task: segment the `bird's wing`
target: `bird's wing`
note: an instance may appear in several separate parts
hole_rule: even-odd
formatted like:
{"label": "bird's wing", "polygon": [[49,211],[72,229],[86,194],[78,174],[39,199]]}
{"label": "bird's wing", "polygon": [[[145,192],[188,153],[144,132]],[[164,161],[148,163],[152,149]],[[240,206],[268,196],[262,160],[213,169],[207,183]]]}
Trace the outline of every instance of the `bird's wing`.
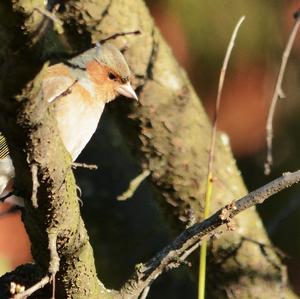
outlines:
{"label": "bird's wing", "polygon": [[0,160],[3,159],[9,155],[9,151],[6,141],[4,137],[1,133],[0,131]]}
{"label": "bird's wing", "polygon": [[47,74],[43,80],[42,85],[43,95],[44,99],[48,101],[49,103],[54,101],[70,93],[73,86],[77,81],[77,80],[72,77],[68,72],[68,68],[67,68],[61,64],[58,64],[53,66],[49,68]]}

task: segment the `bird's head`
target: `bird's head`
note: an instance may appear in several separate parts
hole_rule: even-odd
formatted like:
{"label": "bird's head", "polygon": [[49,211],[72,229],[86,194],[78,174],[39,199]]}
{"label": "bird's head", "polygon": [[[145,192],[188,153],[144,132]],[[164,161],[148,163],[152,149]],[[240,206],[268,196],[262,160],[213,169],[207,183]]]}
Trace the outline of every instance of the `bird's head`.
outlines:
{"label": "bird's head", "polygon": [[138,100],[138,98],[130,82],[131,73],[127,63],[123,55],[113,44],[106,43],[98,46],[90,50],[79,56],[76,62],[84,65],[88,79],[92,84],[98,99],[99,99],[106,103],[111,101],[119,95],[122,95],[128,98],[132,98]]}

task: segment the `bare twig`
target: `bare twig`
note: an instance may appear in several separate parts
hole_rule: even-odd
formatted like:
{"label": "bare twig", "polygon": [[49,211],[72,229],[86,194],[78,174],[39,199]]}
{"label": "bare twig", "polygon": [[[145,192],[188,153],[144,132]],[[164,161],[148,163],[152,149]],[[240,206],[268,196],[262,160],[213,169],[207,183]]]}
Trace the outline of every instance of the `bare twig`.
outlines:
{"label": "bare twig", "polygon": [[140,299],[146,299],[147,295],[148,296],[150,289],[150,285],[146,287],[145,288],[142,293],[140,297]]}
{"label": "bare twig", "polygon": [[275,110],[278,99],[284,97],[284,94],[282,90],[282,83],[287,63],[295,38],[299,28],[300,24],[299,11],[295,15],[296,21],[292,30],[289,37],[287,44],[282,57],[282,60],[274,92],[269,110],[268,115],[266,126],[266,132],[267,154],[266,161],[264,166],[265,170],[264,171],[265,175],[269,175],[271,171],[271,167],[273,163],[272,149],[273,131],[273,122]]}
{"label": "bare twig", "polygon": [[89,164],[83,163],[73,162],[72,164],[72,168],[75,169],[80,168],[84,168],[92,170],[97,170],[98,168],[98,166],[94,164]]}
{"label": "bare twig", "polygon": [[149,261],[139,266],[130,280],[128,280],[121,290],[121,295],[128,299],[131,298],[135,298],[160,274],[173,267],[179,266],[179,261],[184,252],[200,242],[204,237],[209,238],[214,234],[210,234],[222,225],[229,223],[236,215],[255,205],[263,203],[269,197],[299,182],[300,180],[300,170],[292,173],[285,173],[280,177],[252,192],[238,200],[231,203],[219,210],[207,219],[188,228],[184,231],[170,244],[163,249]]}
{"label": "bare twig", "polygon": [[19,293],[20,294],[16,294],[11,298],[14,299],[24,299],[28,297],[34,293],[38,290],[43,288],[43,287],[49,283],[50,279],[50,277],[49,276],[45,276],[37,283],[23,292]]}
{"label": "bare twig", "polygon": [[51,275],[50,283],[51,281],[52,283],[52,295],[51,299],[55,299],[55,285],[56,281],[55,280],[56,274],[59,270],[60,260],[57,250],[57,233],[55,232],[53,233],[49,233],[48,237],[49,239],[49,243],[48,248],[50,252],[49,271],[49,272]]}
{"label": "bare twig", "polygon": [[126,32],[122,32],[116,33],[106,38],[100,40],[99,43],[99,44],[103,44],[109,40],[115,39],[122,36],[131,35],[140,35],[141,33],[141,31],[140,30],[136,30],[134,31]]}
{"label": "bare twig", "polygon": [[64,32],[63,25],[64,25],[63,23],[55,14],[58,10],[60,5],[58,4],[54,6],[52,11],[36,7],[32,10],[35,11],[36,11],[45,17],[53,22],[54,26],[54,27],[59,34],[61,34]]}
{"label": "bare twig", "polygon": [[38,208],[37,192],[38,190],[39,184],[37,174],[38,176],[38,170],[37,165],[33,164],[31,167],[32,179],[32,192],[31,201],[34,208]]}
{"label": "bare twig", "polygon": [[62,92],[53,98],[48,99],[48,102],[53,102],[61,98],[62,97],[64,97],[70,94],[72,91],[73,86],[78,82],[78,79],[77,79],[73,81],[68,88],[67,88]]}
{"label": "bare twig", "polygon": [[228,64],[232,50],[234,46],[236,37],[239,29],[245,18],[245,16],[242,16],[239,20],[235,27],[228,45],[222,68],[220,73],[218,89],[215,111],[214,110],[213,124],[211,140],[210,146],[210,150],[208,168],[208,173],[211,173],[212,169],[213,162],[215,149],[216,136],[218,120],[219,111],[220,107],[221,99],[223,88],[225,76]]}
{"label": "bare twig", "polygon": [[131,181],[127,190],[128,191],[126,191],[117,197],[117,200],[122,201],[126,200],[132,197],[136,190],[140,185],[143,181],[143,180],[149,176],[150,172],[149,170],[144,170],[143,172],[136,177]]}
{"label": "bare twig", "polygon": [[201,244],[201,242],[197,243],[195,243],[192,247],[186,250],[185,251],[180,257],[181,262],[182,261],[186,260],[188,256],[194,252]]}
{"label": "bare twig", "polygon": [[49,245],[48,247],[50,252],[49,271],[50,274],[45,276],[39,281],[31,287],[24,291],[14,295],[11,299],[24,299],[33,294],[37,291],[43,288],[47,284],[52,282],[52,295],[51,299],[55,299],[55,276],[58,271],[59,267],[59,258],[56,247],[57,235],[54,233],[49,233]]}
{"label": "bare twig", "polygon": [[44,16],[48,18],[55,23],[56,23],[60,26],[62,27],[63,26],[63,22],[56,16],[55,16],[54,12],[56,12],[56,10],[53,12],[48,11],[48,10],[35,7],[33,10],[33,11],[37,11],[38,12]]}
{"label": "bare twig", "polygon": [[[217,97],[213,120],[213,125],[211,133],[210,151],[209,154],[207,174],[206,189],[205,196],[204,219],[208,217],[210,213],[210,207],[212,194],[213,174],[212,175],[216,139],[218,120],[220,105],[225,76],[228,64],[239,28],[246,17],[244,16],[239,19],[236,25],[233,32],[229,43],[227,49],[220,74],[219,81]],[[200,255],[199,273],[198,290],[198,299],[205,299],[206,264],[207,244],[205,240],[201,246]]]}

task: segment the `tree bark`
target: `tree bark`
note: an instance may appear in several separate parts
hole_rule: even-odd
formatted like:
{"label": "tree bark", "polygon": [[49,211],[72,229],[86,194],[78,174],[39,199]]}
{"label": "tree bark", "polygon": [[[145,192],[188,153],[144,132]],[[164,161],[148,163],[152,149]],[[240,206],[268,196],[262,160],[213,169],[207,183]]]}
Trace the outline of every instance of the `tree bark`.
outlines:
{"label": "tree bark", "polygon": [[[38,198],[38,210],[31,204],[25,207],[24,221],[32,243],[34,258],[43,271],[47,271],[49,232],[58,235],[59,252],[61,259],[58,289],[64,294],[61,298],[85,298],[82,292],[90,292],[89,298],[117,298],[120,294],[110,293],[102,285],[98,288],[91,250],[79,212],[74,179],[70,169],[70,159],[66,154],[57,135],[50,108],[43,106],[38,91],[39,77],[34,78],[43,64],[37,57],[44,58],[67,49],[78,52],[104,37],[119,32],[138,30],[142,31],[142,37],[126,36],[114,41],[120,48],[127,47],[125,55],[133,72],[140,100],[139,104],[114,103],[112,109],[132,149],[133,154],[138,157],[142,167],[151,171],[151,182],[168,218],[179,229],[192,222],[202,220],[204,191],[207,171],[208,148],[211,126],[203,108],[185,73],[176,61],[155,25],[142,0],[122,0],[96,1],[82,0],[66,2],[58,15],[64,24],[64,34],[60,35],[52,29],[49,19],[37,12],[32,13],[34,8],[43,8],[43,1],[20,1],[14,1],[14,6],[0,3],[0,10],[12,18],[1,18],[0,24],[1,42],[6,45],[0,51],[1,67],[1,103],[5,108],[0,124],[8,140],[16,169],[18,190],[25,198],[35,198],[31,188],[36,184],[33,169],[37,168]],[[212,242],[208,273],[209,277],[208,298],[259,298],[262,293],[264,298],[296,298],[290,288],[284,284],[285,269],[272,246],[262,251],[261,244],[271,245],[262,224],[255,210],[251,209],[236,218],[234,231],[228,231]],[[212,212],[247,193],[240,174],[231,153],[227,138],[224,134],[219,136],[215,159],[214,174],[218,179],[214,184]],[[75,273],[81,277],[74,281],[74,271],[79,263],[86,266]],[[75,253],[76,261],[70,265],[69,252]],[[67,220],[62,220],[64,213],[70,213]],[[91,284],[84,284],[86,277]],[[18,114],[17,121],[15,115],[17,110]]]}

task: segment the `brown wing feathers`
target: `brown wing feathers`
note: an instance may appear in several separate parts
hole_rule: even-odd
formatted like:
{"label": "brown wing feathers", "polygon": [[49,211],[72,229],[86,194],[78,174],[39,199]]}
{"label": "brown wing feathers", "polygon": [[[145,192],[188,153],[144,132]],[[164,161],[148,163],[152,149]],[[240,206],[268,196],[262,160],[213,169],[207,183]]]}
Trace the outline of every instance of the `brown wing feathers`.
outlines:
{"label": "brown wing feathers", "polygon": [[0,159],[3,159],[9,155],[9,152],[8,147],[5,140],[4,136],[3,136],[0,131]]}

